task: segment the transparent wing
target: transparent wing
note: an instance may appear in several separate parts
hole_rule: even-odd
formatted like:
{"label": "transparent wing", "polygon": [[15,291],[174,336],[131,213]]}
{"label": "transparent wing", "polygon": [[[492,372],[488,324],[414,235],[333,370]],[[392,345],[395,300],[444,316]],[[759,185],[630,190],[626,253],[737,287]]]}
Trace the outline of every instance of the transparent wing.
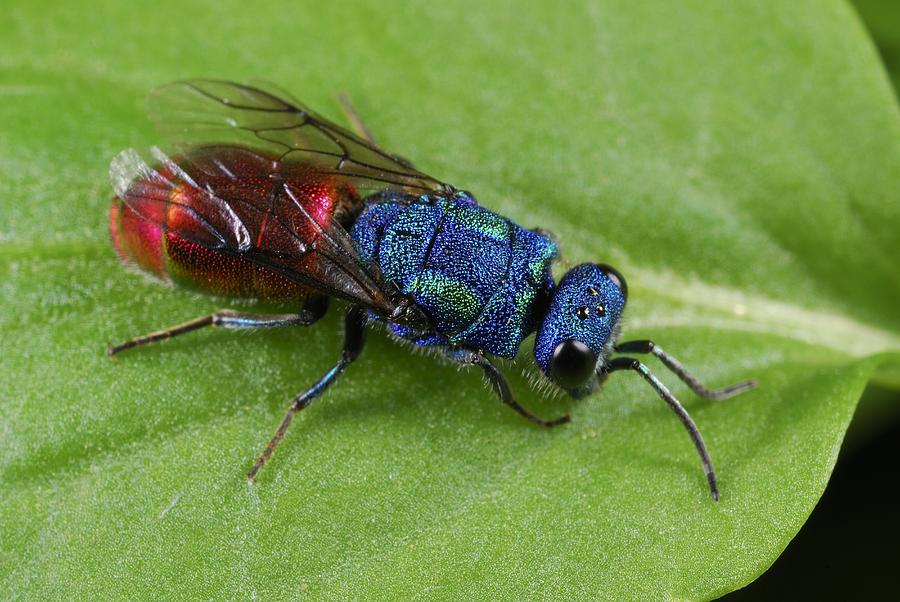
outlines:
{"label": "transparent wing", "polygon": [[208,146],[193,149],[183,156],[170,157],[158,148],[151,149],[149,159],[132,149],[121,152],[111,163],[110,174],[116,194],[136,214],[185,240],[222,253],[259,264],[317,291],[361,305],[394,321],[424,327],[427,321],[420,312],[406,303],[393,286],[385,283],[377,270],[369,270],[361,264],[351,238],[335,217],[346,183],[308,165],[296,165],[273,178],[271,171],[276,159],[259,151],[230,147]]}
{"label": "transparent wing", "polygon": [[324,174],[343,178],[363,196],[382,191],[398,191],[416,195],[425,193],[446,194],[454,192],[453,188],[415,169],[407,162],[381,149],[344,128],[325,119],[280,91],[266,89],[225,81],[199,79],[175,82],[155,90],[149,97],[149,114],[161,132],[185,148],[200,144],[223,144],[262,150],[277,157],[276,171],[284,165],[304,164],[313,166]]}

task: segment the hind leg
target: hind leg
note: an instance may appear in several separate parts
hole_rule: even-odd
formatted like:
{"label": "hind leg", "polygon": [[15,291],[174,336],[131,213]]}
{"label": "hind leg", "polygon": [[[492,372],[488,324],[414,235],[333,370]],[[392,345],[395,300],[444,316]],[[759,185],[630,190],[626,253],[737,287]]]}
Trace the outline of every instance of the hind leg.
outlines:
{"label": "hind leg", "polygon": [[231,310],[220,310],[212,314],[200,317],[178,325],[135,338],[107,348],[108,355],[112,356],[122,351],[168,339],[209,326],[236,329],[252,329],[275,328],[299,325],[308,326],[318,321],[327,311],[327,297],[310,299],[306,302],[300,312],[292,314],[258,314],[239,312]]}

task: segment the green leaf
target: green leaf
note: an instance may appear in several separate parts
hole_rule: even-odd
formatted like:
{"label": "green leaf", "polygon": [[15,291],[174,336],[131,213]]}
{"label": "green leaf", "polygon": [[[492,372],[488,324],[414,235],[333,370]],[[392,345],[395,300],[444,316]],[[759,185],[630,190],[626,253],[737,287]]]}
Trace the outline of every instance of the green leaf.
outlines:
{"label": "green leaf", "polygon": [[[581,6],[424,2],[408,5],[295,2],[267,10],[228,0],[159,1],[151,5],[12,2],[0,23],[0,291],[0,591],[14,598],[414,598],[710,598],[743,586],[768,567],[803,524],[826,484],[861,390],[874,374],[894,388],[900,383],[900,239],[900,111],[873,46],[851,8],[840,1],[586,2]],[[649,363],[688,407],[707,440],[720,477],[722,502],[712,503],[690,440],[670,411],[635,376],[615,375],[600,394],[578,403],[542,398],[517,373],[531,362],[529,342],[510,375],[521,402],[546,417],[572,409],[573,424],[551,431],[536,430],[494,400],[477,375],[437,363],[373,333],[364,356],[330,392],[297,420],[255,487],[243,477],[295,394],[315,380],[338,357],[340,323],[335,313],[314,328],[254,334],[203,332],[108,360],[105,345],[201,315],[229,302],[165,288],[120,269],[107,241],[108,161],[119,149],[155,142],[140,99],[155,84],[196,75],[243,80],[258,76],[277,82],[337,119],[336,92],[347,91],[379,140],[434,175],[475,192],[483,204],[524,224],[554,230],[569,261],[604,260],[620,268],[631,286],[625,338],[654,338],[713,387],[756,376],[759,389],[723,403],[702,402],[655,362]]]}
{"label": "green leaf", "polygon": [[870,31],[874,41],[884,62],[885,67],[893,82],[895,89],[900,90],[900,4],[889,0],[853,0],[853,4]]}

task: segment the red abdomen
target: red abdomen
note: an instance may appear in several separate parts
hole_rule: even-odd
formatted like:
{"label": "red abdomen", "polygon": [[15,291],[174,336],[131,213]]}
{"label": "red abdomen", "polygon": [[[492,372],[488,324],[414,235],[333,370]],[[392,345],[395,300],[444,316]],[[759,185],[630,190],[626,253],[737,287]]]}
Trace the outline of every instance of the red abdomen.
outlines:
{"label": "red abdomen", "polygon": [[[114,198],[110,211],[110,231],[113,244],[122,262],[136,265],[162,280],[213,294],[280,301],[301,300],[317,293],[290,277],[252,261],[219,251],[194,241],[208,237],[198,216],[218,212],[226,212],[221,218],[227,222],[229,211],[240,211],[240,223],[256,248],[288,253],[298,240],[315,247],[316,238],[321,235],[300,213],[304,210],[321,225],[345,215],[360,204],[355,193],[309,165],[279,166],[278,177],[272,177],[272,167],[276,159],[255,152],[217,147],[192,151],[166,164],[153,166],[152,172],[131,182],[122,196]],[[276,203],[275,197],[287,181],[294,192],[297,216],[286,213],[283,204]],[[316,255],[297,259],[296,270],[313,269]],[[214,191],[219,202],[214,204],[204,190]],[[285,240],[285,228],[291,229],[291,241]],[[140,207],[140,214],[131,207]]]}

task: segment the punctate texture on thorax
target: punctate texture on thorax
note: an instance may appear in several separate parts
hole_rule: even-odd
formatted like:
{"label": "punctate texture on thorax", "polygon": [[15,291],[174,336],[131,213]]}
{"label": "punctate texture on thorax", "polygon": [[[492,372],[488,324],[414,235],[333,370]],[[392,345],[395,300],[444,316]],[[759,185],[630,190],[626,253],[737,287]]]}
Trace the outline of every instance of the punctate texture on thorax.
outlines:
{"label": "punctate texture on thorax", "polygon": [[393,282],[429,315],[435,332],[422,338],[403,326],[391,325],[396,333],[421,345],[443,345],[473,347],[501,357],[514,358],[522,340],[536,328],[536,311],[554,285],[549,270],[557,251],[554,243],[544,235],[521,227],[507,219],[479,206],[468,195],[458,195],[452,198],[423,197],[411,203],[392,202],[369,205],[364,211],[351,232],[363,262],[378,266],[387,281]]}

